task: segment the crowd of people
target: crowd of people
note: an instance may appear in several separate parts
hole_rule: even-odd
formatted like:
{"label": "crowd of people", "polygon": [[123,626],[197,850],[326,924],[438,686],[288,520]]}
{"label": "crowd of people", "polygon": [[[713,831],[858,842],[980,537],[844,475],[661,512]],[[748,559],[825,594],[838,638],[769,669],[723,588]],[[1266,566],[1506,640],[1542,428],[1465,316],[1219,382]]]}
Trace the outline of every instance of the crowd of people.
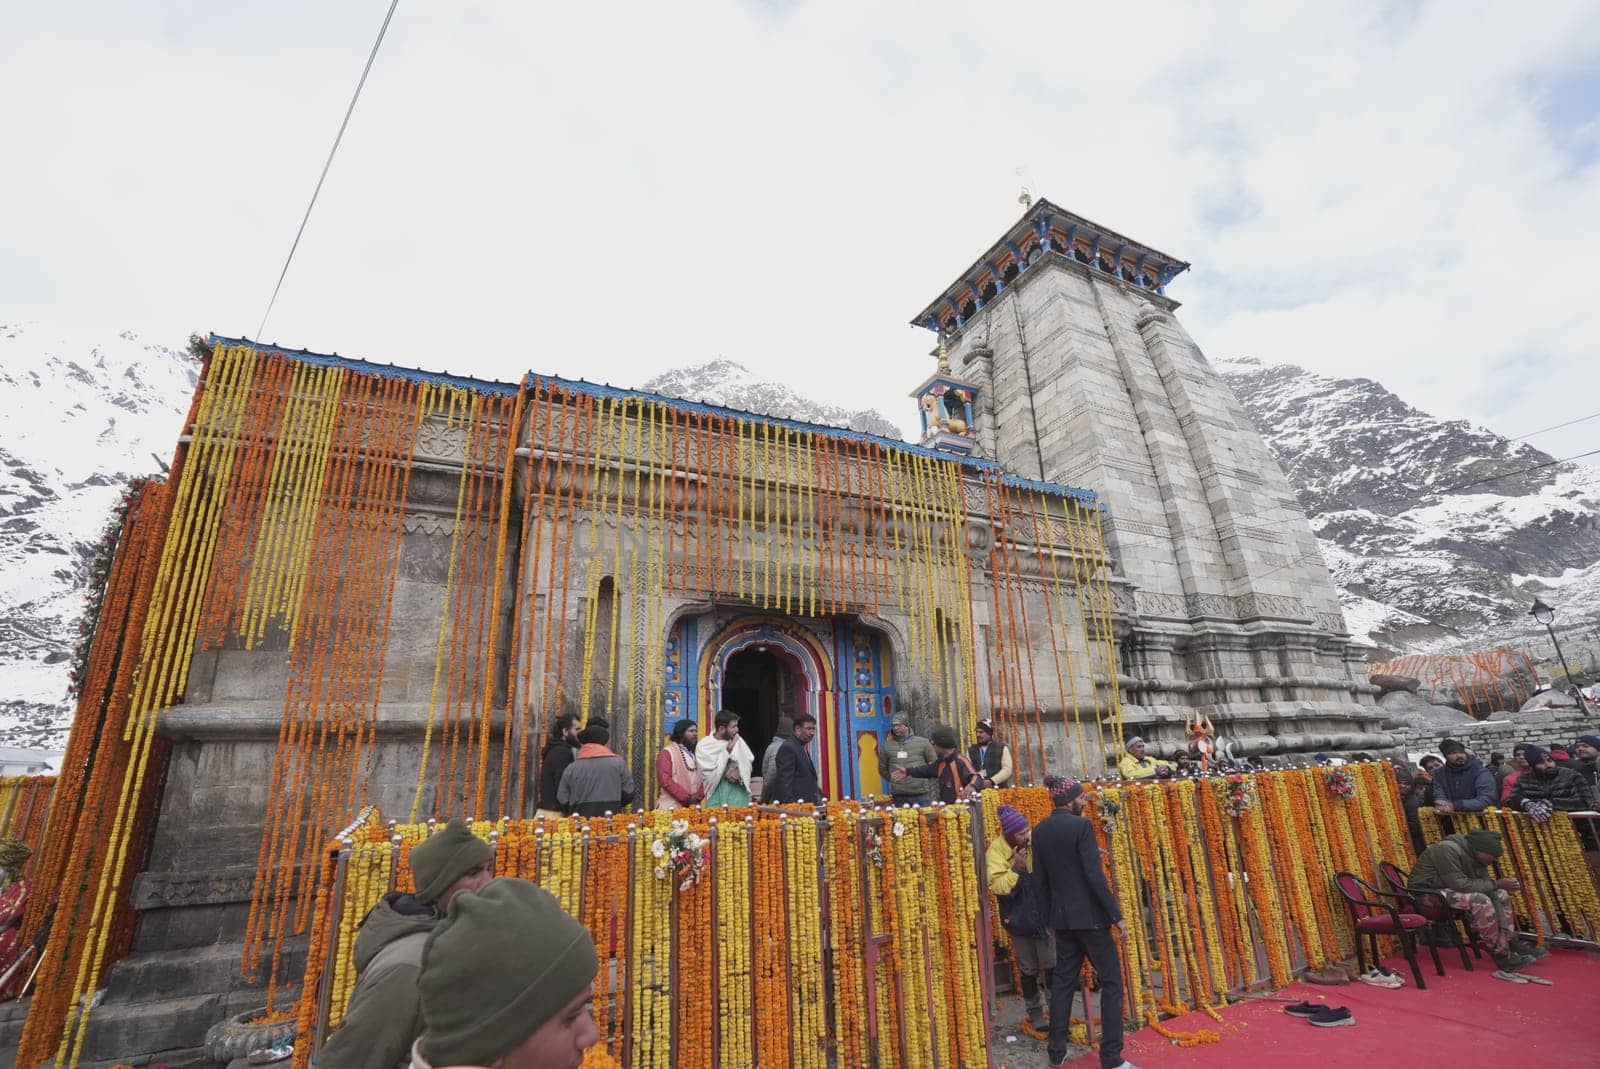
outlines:
{"label": "crowd of people", "polygon": [[[317,1069],[430,1069],[434,1066],[578,1067],[586,1049],[599,1041],[589,1002],[599,962],[591,937],[547,892],[523,880],[493,877],[493,849],[457,818],[412,849],[410,856],[416,891],[386,894],[362,922],[352,956],[359,976],[342,1020],[314,1061]],[[1018,809],[998,807],[1000,835],[988,845],[984,871],[1012,947],[1027,1019],[1046,1039],[1051,1066],[1066,1064],[1070,1014],[1086,957],[1097,972],[1102,1026],[1098,1056],[1103,1069],[1134,1069],[1124,1060],[1121,965],[1113,928],[1127,929],[1117,900],[1106,881],[1093,827],[1083,816],[1084,786],[1076,780],[1045,776],[1053,811],[1035,827]],[[1412,891],[1437,895],[1464,915],[1496,964],[1496,976],[1515,983],[1535,980],[1519,972],[1548,953],[1517,936],[1510,901],[1518,880],[1493,874],[1505,845],[1493,830],[1449,827],[1453,815],[1503,805],[1545,820],[1553,811],[1594,809],[1600,737],[1585,735],[1569,746],[1516,745],[1509,761],[1494,753],[1486,765],[1460,740],[1448,739],[1416,765],[1396,763],[1396,776],[1418,858],[1408,882]],[[657,808],[822,801],[820,782],[809,749],[818,725],[809,713],[783,718],[758,767],[733,712],[722,711],[704,739],[691,720],[678,721],[656,759]],[[1015,781],[1015,758],[987,719],[976,724],[973,743],[963,753],[953,730],[942,725],[921,738],[903,713],[896,715],[880,748],[879,771],[893,804],[911,806],[957,801]],[[539,776],[539,815],[593,815],[630,808],[637,790],[626,762],[611,749],[608,722],[562,715],[551,725]],[[1256,769],[1250,762],[1217,760],[1196,744],[1169,761],[1151,756],[1143,739],[1127,739],[1115,771],[1126,780]],[[1418,815],[1425,805],[1436,811],[1450,833],[1430,846],[1424,841]]]}
{"label": "crowd of people", "polygon": [[[659,786],[654,808],[742,806],[757,802],[774,804],[821,803],[825,798],[810,746],[817,732],[817,718],[806,712],[778,718],[775,735],[761,757],[758,778],[755,756],[740,734],[740,715],[723,709],[714,716],[712,733],[702,738],[694,720],[677,720],[664,747],[654,757],[655,778]],[[914,733],[910,717],[898,712],[879,748],[878,771],[892,803],[911,807],[970,798],[981,790],[1013,784],[1016,770],[1011,748],[997,738],[993,722],[981,719],[974,727],[974,741],[963,753],[953,728],[938,725],[925,738]],[[636,783],[625,761],[610,746],[610,724],[604,717],[592,716],[582,728],[570,712],[554,719],[540,756],[536,815],[542,817],[591,816],[628,810],[638,801]]]}

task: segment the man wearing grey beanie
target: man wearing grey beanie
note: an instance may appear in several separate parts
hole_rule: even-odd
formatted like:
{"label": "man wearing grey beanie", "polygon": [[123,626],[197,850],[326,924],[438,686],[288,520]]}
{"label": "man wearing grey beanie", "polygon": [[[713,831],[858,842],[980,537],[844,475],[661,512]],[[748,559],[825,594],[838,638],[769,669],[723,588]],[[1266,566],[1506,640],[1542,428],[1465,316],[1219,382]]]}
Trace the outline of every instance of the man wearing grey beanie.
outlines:
{"label": "man wearing grey beanie", "polygon": [[315,1069],[394,1069],[409,1066],[411,1045],[423,1029],[417,986],[425,942],[452,902],[484,887],[493,877],[493,848],[484,840],[473,835],[466,821],[456,818],[413,847],[408,855],[417,890],[412,895],[396,891],[384,896],[362,921],[353,951],[353,962],[360,975],[340,1023],[315,1058]]}
{"label": "man wearing grey beanie", "polygon": [[586,1050],[601,1040],[593,1018],[592,985],[598,970],[598,957],[589,931],[564,911],[551,893],[519,878],[493,880],[480,893],[459,897],[428,939],[418,983],[425,1027],[412,1049],[411,1069],[494,1067],[498,1069],[578,1069]]}

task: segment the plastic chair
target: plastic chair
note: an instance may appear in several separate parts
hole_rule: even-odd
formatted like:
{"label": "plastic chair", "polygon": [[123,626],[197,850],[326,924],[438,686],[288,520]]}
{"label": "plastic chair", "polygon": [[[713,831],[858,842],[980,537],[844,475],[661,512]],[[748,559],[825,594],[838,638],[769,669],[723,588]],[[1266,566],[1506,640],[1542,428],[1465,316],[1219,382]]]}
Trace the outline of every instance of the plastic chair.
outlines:
{"label": "plastic chair", "polygon": [[1370,944],[1374,966],[1380,962],[1377,939],[1380,935],[1399,937],[1419,991],[1426,987],[1416,954],[1416,932],[1428,924],[1428,919],[1419,914],[1402,911],[1394,905],[1381,901],[1383,897],[1396,898],[1380,892],[1352,873],[1341,871],[1334,874],[1334,884],[1351,914],[1359,966],[1362,973],[1368,972],[1361,939],[1366,936]]}
{"label": "plastic chair", "polygon": [[1428,889],[1415,889],[1408,886],[1409,874],[1390,861],[1379,861],[1378,866],[1379,873],[1400,901],[1401,908],[1428,918],[1434,926],[1429,939],[1429,944],[1436,967],[1443,976],[1442,967],[1432,934],[1438,932],[1440,924],[1453,933],[1459,923],[1460,929],[1457,944],[1465,969],[1473,972],[1474,966],[1466,950],[1470,946],[1474,956],[1482,958],[1481,944],[1466,911],[1452,907],[1440,892]]}

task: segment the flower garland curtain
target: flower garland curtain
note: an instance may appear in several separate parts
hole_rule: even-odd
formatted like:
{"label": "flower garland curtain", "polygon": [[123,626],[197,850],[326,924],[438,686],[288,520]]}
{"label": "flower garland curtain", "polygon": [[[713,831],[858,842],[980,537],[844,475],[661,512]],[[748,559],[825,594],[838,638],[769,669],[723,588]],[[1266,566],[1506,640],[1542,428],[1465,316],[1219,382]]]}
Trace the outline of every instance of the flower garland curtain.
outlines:
{"label": "flower garland curtain", "polygon": [[[860,940],[869,929],[879,938],[878,953],[894,975],[875,1014],[879,1033],[894,1032],[894,1065],[986,1066],[986,1000],[978,969],[981,914],[971,817],[966,806],[886,813],[835,802],[823,812],[761,808],[677,811],[584,820],[475,822],[473,831],[495,843],[497,873],[538,881],[591,930],[602,960],[595,991],[595,1015],[608,1054],[629,1068],[751,1064],[824,1069],[832,1052],[861,1054],[872,1045]],[[358,922],[386,891],[410,888],[409,852],[432,828],[431,824],[384,825],[372,819],[324,852],[325,886],[343,890],[320,896],[299,1013],[302,1036],[312,1036],[323,996],[329,1006],[322,1036],[341,1019],[356,978],[350,962]],[[703,836],[707,856],[699,880],[683,887],[671,866],[658,878],[655,843],[680,830]],[[862,879],[872,876],[896,902],[868,920]],[[307,1065],[312,1045],[297,1044],[296,1067]],[[867,829],[882,846],[882,864],[873,860]],[[902,1020],[928,1022],[925,1028],[900,1028]]]}

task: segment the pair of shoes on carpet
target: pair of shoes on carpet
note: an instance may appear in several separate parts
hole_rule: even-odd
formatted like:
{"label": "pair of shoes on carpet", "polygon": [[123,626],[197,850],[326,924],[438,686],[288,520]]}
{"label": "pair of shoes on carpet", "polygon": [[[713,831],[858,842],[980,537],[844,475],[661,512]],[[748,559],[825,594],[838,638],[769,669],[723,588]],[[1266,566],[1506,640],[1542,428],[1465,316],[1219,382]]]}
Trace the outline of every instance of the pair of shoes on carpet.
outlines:
{"label": "pair of shoes on carpet", "polygon": [[1492,974],[1493,978],[1507,982],[1518,984],[1534,984],[1542,986],[1554,986],[1554,981],[1547,978],[1519,972],[1509,969],[1498,969]]}
{"label": "pair of shoes on carpet", "polygon": [[[1061,1069],[1067,1065],[1071,1055],[1063,1056],[1059,1061],[1053,1060],[1048,1063],[1051,1069]],[[1129,1062],[1124,1060],[1114,1069],[1138,1069],[1138,1067]]]}
{"label": "pair of shoes on carpet", "polygon": [[1372,986],[1390,989],[1396,989],[1404,986],[1404,979],[1398,974],[1392,973],[1377,966],[1365,973],[1360,975],[1357,979]]}
{"label": "pair of shoes on carpet", "polygon": [[1352,1012],[1346,1007],[1329,1007],[1306,1002],[1285,1006],[1285,1013],[1305,1019],[1311,1024],[1320,1027],[1333,1027],[1352,1026],[1356,1023]]}

